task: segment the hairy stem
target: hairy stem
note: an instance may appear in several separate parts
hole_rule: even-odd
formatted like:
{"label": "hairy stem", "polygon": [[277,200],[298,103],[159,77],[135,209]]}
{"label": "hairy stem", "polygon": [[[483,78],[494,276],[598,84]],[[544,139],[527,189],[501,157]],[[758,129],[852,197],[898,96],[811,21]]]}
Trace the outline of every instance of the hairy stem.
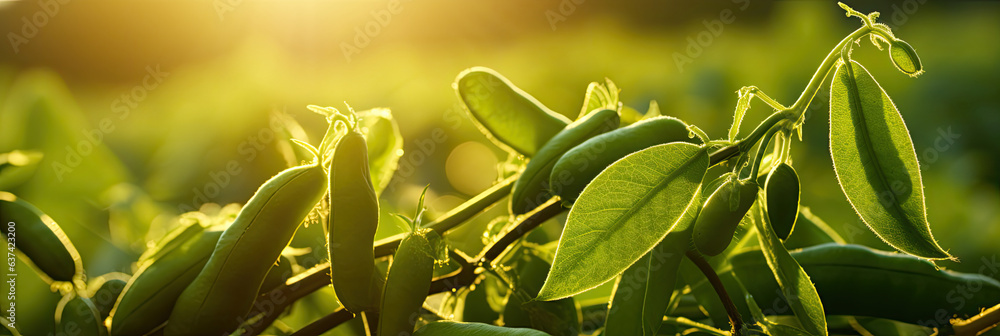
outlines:
{"label": "hairy stem", "polygon": [[743,321],[734,303],[728,294],[717,274],[711,266],[702,256],[699,252],[692,250],[688,250],[685,255],[694,263],[710,282],[723,304],[729,318],[733,331],[736,332],[743,329]]}
{"label": "hairy stem", "polygon": [[[518,174],[505,179],[460,205],[427,225],[427,227],[432,229],[442,235],[457,226],[465,222],[495,203],[510,194],[513,184],[517,180]],[[397,247],[405,234],[398,234],[375,242],[374,252],[377,258],[391,255]]]}
{"label": "hairy stem", "polygon": [[318,336],[335,327],[354,318],[354,315],[342,307],[340,307],[332,313],[321,318],[293,333],[291,336]]}
{"label": "hairy stem", "polygon": [[[564,211],[561,205],[561,200],[557,197],[553,197],[542,205],[525,215],[511,230],[506,232],[501,238],[489,246],[475,262],[459,262],[463,265],[459,271],[433,280],[428,295],[439,293],[471,285],[479,275],[476,270],[479,266],[492,264],[512,243],[541,224]],[[319,335],[350,319],[337,318],[344,314],[340,309],[306,326],[303,330],[308,329],[313,332],[300,334],[301,330],[294,335]],[[326,281],[320,287],[324,286],[330,282]],[[324,279],[329,279],[328,273]],[[327,263],[326,270],[330,270]]]}
{"label": "hairy stem", "polygon": [[997,305],[985,310],[979,314],[966,320],[952,320],[952,327],[956,336],[972,336],[979,335],[997,326],[1000,322],[1000,304]]}
{"label": "hairy stem", "polygon": [[701,330],[701,331],[715,335],[729,335],[730,333],[689,319],[682,317],[673,317],[667,316],[663,318],[663,323],[667,323],[686,327]]}

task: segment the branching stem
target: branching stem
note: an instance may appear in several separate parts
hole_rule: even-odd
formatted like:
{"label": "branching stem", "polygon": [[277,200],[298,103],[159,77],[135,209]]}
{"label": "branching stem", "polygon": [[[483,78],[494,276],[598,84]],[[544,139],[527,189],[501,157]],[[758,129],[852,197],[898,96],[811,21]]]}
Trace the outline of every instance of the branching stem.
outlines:
{"label": "branching stem", "polygon": [[722,302],[727,313],[734,332],[743,329],[743,321],[734,303],[728,294],[724,286],[713,268],[704,258],[700,253],[694,250],[688,250],[685,255],[692,261],[707,278]]}

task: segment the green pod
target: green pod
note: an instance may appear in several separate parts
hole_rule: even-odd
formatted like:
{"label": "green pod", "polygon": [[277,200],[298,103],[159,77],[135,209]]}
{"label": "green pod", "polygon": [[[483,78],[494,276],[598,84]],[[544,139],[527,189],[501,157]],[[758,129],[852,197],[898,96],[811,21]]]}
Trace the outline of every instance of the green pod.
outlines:
{"label": "green pod", "polygon": [[[938,269],[932,262],[905,254],[880,251],[858,245],[844,245],[832,243],[807,248],[790,253],[807,273],[814,284],[823,304],[824,312],[828,315],[868,316],[933,327],[940,327],[948,324],[952,317],[964,318],[977,314],[982,308],[995,306],[1000,295],[1000,282],[982,274],[960,273]],[[733,272],[751,295],[766,309],[772,307],[768,315],[787,315],[791,313],[786,304],[761,252],[757,250],[742,253],[731,257]]]}
{"label": "green pod", "polygon": [[330,167],[330,211],[328,229],[329,256],[331,263],[331,274],[333,287],[341,304],[349,311],[359,315],[362,311],[377,311],[380,303],[381,283],[380,279],[375,279],[374,244],[379,218],[379,207],[377,195],[372,183],[369,171],[367,145],[364,137],[357,130],[353,130],[339,140]]}
{"label": "green pod", "polygon": [[550,335],[540,331],[531,329],[519,328],[510,328],[500,327],[482,323],[466,323],[458,322],[440,321],[430,323],[422,327],[413,334],[413,336],[430,336],[453,335],[484,336],[547,336]]}
{"label": "green pod", "polygon": [[10,193],[0,191],[0,219],[8,236],[12,233],[16,236],[16,248],[42,272],[48,277],[57,281],[72,281],[75,276],[82,275],[83,270],[81,258],[75,247],[60,227],[53,219],[31,204]]}
{"label": "green pod", "polygon": [[197,211],[181,214],[178,220],[179,225],[160,238],[153,247],[149,248],[140,255],[136,264],[140,267],[148,261],[157,259],[170,252],[179,246],[199,236],[204,232],[211,221],[207,215]]}
{"label": "green pod", "polygon": [[100,319],[98,310],[94,304],[90,299],[79,296],[74,293],[64,295],[58,304],[55,311],[56,335],[100,336],[107,335],[107,331]]}
{"label": "green pod", "polygon": [[766,213],[773,229],[778,237],[782,240],[786,240],[793,230],[799,213],[800,195],[800,184],[798,176],[793,167],[786,163],[782,163],[777,166],[768,174],[765,186]]}
{"label": "green pod", "polygon": [[757,183],[751,180],[742,181],[735,178],[730,178],[712,193],[705,202],[694,224],[692,238],[697,249],[703,254],[710,256],[718,255],[728,247],[739,224],[755,201],[759,189]]}
{"label": "green pod", "polygon": [[911,45],[904,41],[899,39],[897,39],[890,42],[889,53],[894,66],[900,71],[911,76],[916,76],[922,73],[923,69],[919,57]]}
{"label": "green pod", "polygon": [[112,336],[143,335],[157,329],[168,320],[178,298],[188,285],[193,282],[210,258],[223,231],[202,231],[198,235],[190,237],[181,235],[164,242],[174,247],[158,257],[143,264],[129,280],[111,312],[109,332]]}
{"label": "green pod", "polygon": [[694,143],[700,143],[700,139],[688,137],[689,133],[686,123],[673,117],[660,116],[643,120],[628,126],[593,137],[574,147],[561,156],[556,162],[550,174],[549,187],[553,194],[560,196],[564,202],[573,203],[587,184],[606,168],[616,161],[630,154],[652,146],[673,142],[682,141]]}
{"label": "green pod", "polygon": [[432,280],[435,261],[435,247],[441,238],[438,234],[429,229],[422,229],[405,236],[395,253],[389,269],[382,299],[381,312],[378,330],[378,335],[410,335],[414,330],[416,321],[423,303],[428,295]]}
{"label": "green pod", "polygon": [[483,67],[474,67],[465,70],[459,74],[453,86],[477,127],[489,138],[500,147],[509,149],[528,157],[532,157],[554,136],[570,123],[569,119],[549,109],[525,92],[515,86],[508,80],[494,70]]}
{"label": "green pod", "polygon": [[174,306],[164,335],[221,334],[230,332],[239,326],[241,320],[251,309],[267,272],[290,241],[302,221],[312,210],[326,192],[328,179],[319,162],[287,169],[265,182],[241,210],[234,222],[223,232],[208,262],[192,283],[184,290]]}
{"label": "green pod", "polygon": [[596,136],[615,129],[619,126],[620,119],[616,110],[608,109],[598,109],[572,123],[556,135],[540,149],[538,153],[529,161],[524,170],[513,186],[510,202],[510,210],[512,214],[517,215],[526,213],[548,200],[550,187],[546,183],[550,176],[554,166],[561,156],[574,147]]}
{"label": "green pod", "polygon": [[123,273],[119,273],[115,272],[106,274],[91,280],[87,290],[87,295],[91,300],[99,312],[101,322],[107,318],[124,289],[127,284],[130,277]]}
{"label": "green pod", "polygon": [[281,256],[275,265],[270,268],[262,283],[260,290],[260,293],[266,293],[271,290],[286,283],[287,279],[291,277],[293,273],[291,262],[288,258]]}

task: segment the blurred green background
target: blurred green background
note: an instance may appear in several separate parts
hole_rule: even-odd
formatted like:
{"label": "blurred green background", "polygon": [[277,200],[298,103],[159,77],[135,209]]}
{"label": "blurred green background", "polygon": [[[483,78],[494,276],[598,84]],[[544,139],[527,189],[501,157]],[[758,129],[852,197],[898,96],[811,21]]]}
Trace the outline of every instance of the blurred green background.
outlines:
{"label": "blurred green background", "polygon": [[[59,222],[80,251],[91,278],[112,271],[128,271],[146,241],[159,236],[173,216],[206,203],[244,203],[261,183],[287,166],[278,149],[288,142],[268,135],[273,114],[287,114],[299,121],[315,145],[327,126],[322,117],[304,109],[307,104],[344,108],[345,101],[358,110],[390,107],[406,140],[400,168],[381,199],[385,213],[411,212],[422,187],[429,184],[428,202],[433,214],[440,214],[481,191],[497,179],[496,166],[508,157],[478,132],[459,105],[451,86],[458,72],[475,64],[493,68],[553,109],[575,119],[588,83],[609,78],[619,85],[624,103],[642,112],[655,99],[662,112],[696,124],[714,137],[725,136],[741,85],[755,85],[785,105],[793,103],[828,50],[861,24],[829,1],[610,2],[577,0],[517,2],[401,1],[42,1],[0,1],[0,27],[8,43],[0,48],[0,153],[25,148],[45,153],[35,172],[18,185],[2,187],[41,207]],[[940,244],[963,262],[941,262],[942,267],[975,272],[1000,252],[1000,68],[1000,2],[850,1],[861,12],[881,11],[881,19],[919,52],[927,72],[915,80],[896,71],[886,55],[865,41],[854,53],[889,93],[904,116],[922,166],[930,223]],[[851,241],[890,250],[862,224],[839,189],[828,153],[828,116],[824,88],[811,109],[802,142],[793,144],[794,162],[804,182],[803,202]],[[22,328],[39,328],[50,322],[57,295],[27,271],[19,273]],[[756,101],[743,124],[746,133],[771,111]],[[382,216],[381,237],[399,231],[389,216]]]}

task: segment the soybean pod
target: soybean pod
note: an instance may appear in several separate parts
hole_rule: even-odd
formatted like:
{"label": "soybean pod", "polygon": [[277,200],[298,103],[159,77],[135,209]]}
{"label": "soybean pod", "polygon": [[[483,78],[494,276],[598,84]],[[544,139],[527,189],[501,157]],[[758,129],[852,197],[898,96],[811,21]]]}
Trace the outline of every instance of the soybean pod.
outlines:
{"label": "soybean pod", "polygon": [[630,154],[652,146],[671,142],[682,141],[694,143],[700,143],[700,139],[688,137],[687,125],[682,121],[672,117],[660,116],[643,120],[628,126],[595,136],[574,147],[561,156],[554,165],[551,172],[549,183],[550,188],[553,193],[560,196],[564,202],[573,203],[587,184],[602,171],[616,161]]}
{"label": "soybean pod", "polygon": [[800,191],[799,179],[797,174],[793,168],[786,163],[781,163],[772,169],[768,175],[765,186],[765,210],[772,227],[778,237],[782,240],[787,239],[794,228],[799,211]]}
{"label": "soybean pod", "polygon": [[179,297],[172,311],[165,331],[165,335],[221,334],[230,332],[238,327],[243,316],[249,312],[267,273],[289,242],[302,221],[325,194],[328,182],[326,174],[319,163],[323,160],[318,158],[314,163],[287,169],[265,182],[242,209],[235,220],[222,234],[204,268]]}
{"label": "soybean pod", "polygon": [[7,229],[16,232],[16,248],[42,272],[50,279],[58,281],[73,281],[76,276],[82,277],[83,270],[81,258],[75,247],[60,227],[53,219],[31,204],[10,193],[0,191],[0,220]]}
{"label": "soybean pod", "polygon": [[91,280],[87,288],[87,295],[94,304],[100,315],[100,320],[103,321],[110,315],[110,312],[123,291],[130,277],[123,273],[112,272],[98,277]]}
{"label": "soybean pod", "polygon": [[[110,331],[111,336],[144,335],[162,326],[169,318],[178,298],[188,285],[193,282],[210,258],[223,231],[199,231],[196,236],[176,235],[172,239],[164,241],[163,246],[173,246],[157,258],[144,263],[129,280],[110,314]],[[192,226],[201,226],[198,222]],[[184,231],[191,230],[186,227]]]}
{"label": "soybean pod", "polygon": [[413,332],[419,311],[429,292],[436,258],[435,247],[441,239],[437,233],[429,229],[419,229],[404,237],[394,255],[388,273],[382,299],[382,309],[378,327],[378,335],[408,335]]}
{"label": "soybean pod", "polygon": [[709,256],[715,256],[722,252],[730,245],[736,229],[755,201],[759,187],[752,179],[740,180],[734,176],[730,176],[727,181],[717,188],[705,202],[694,224],[692,238],[698,251]]}
{"label": "soybean pod", "polygon": [[56,330],[56,335],[102,336],[107,335],[107,331],[100,319],[99,311],[94,304],[89,298],[82,297],[74,293],[70,293],[63,296],[56,308],[55,314]]}
{"label": "soybean pod", "polygon": [[620,119],[616,110],[608,109],[598,109],[567,126],[542,147],[537,154],[528,163],[521,175],[514,184],[510,201],[510,210],[512,214],[517,215],[526,213],[548,200],[550,187],[546,183],[549,179],[554,166],[559,158],[567,151],[593,137],[615,129],[619,126]]}
{"label": "soybean pod", "polygon": [[549,109],[525,92],[515,86],[508,80],[494,70],[483,67],[473,67],[460,73],[453,85],[459,97],[478,128],[497,145],[527,156],[532,157],[554,136],[570,123],[569,119]]}
{"label": "soybean pod", "polygon": [[[844,315],[877,317],[915,324],[938,327],[946,325],[952,317],[963,318],[977,314],[982,308],[996,305],[1000,300],[1000,282],[990,277],[979,274],[960,273],[938,269],[932,262],[905,254],[879,251],[864,246],[829,243],[791,252],[814,284],[823,304],[826,315]],[[760,250],[736,254],[732,259],[732,271],[757,301],[765,305],[785,306],[784,299],[776,294],[780,292]],[[771,314],[789,314],[790,310],[778,309]]]}
{"label": "soybean pod", "polygon": [[332,283],[338,299],[347,310],[357,314],[366,311],[374,312],[378,310],[383,280],[376,272],[374,257],[374,241],[379,219],[379,211],[378,198],[370,178],[366,140],[358,130],[354,129],[341,138],[336,147],[330,167],[330,213],[328,227],[329,256],[331,263]]}

